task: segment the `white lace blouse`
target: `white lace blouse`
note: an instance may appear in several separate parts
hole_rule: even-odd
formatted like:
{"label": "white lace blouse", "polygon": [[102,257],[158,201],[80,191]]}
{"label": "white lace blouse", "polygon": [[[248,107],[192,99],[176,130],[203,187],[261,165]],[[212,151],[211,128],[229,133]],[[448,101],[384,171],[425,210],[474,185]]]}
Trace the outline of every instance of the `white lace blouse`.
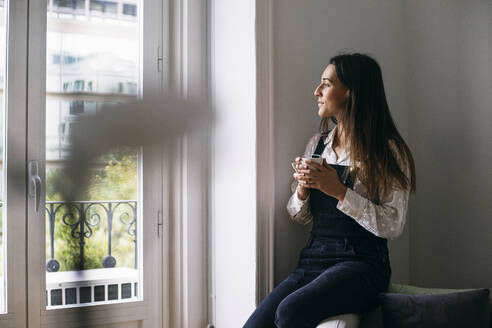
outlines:
{"label": "white lace blouse", "polygon": [[[363,227],[378,237],[390,239],[394,239],[402,233],[406,219],[409,195],[409,190],[395,189],[388,193],[385,198],[380,197],[380,204],[375,203],[366,198],[367,191],[364,185],[356,178],[352,189],[348,187],[343,202],[338,201],[337,208],[344,213],[352,218]],[[309,201],[309,197],[303,201],[297,197],[297,182],[295,178],[290,188],[293,193],[288,202],[287,209],[292,220],[300,224],[306,225],[311,222],[313,218],[310,211]],[[321,157],[325,158],[328,164],[349,165],[350,161],[349,152],[346,148],[338,158],[332,147],[333,136],[336,129],[335,127],[329,133],[324,142],[325,147]],[[309,141],[306,147],[303,157],[309,157],[315,152],[321,134],[317,133]],[[388,143],[396,155],[401,168],[404,168],[406,176],[410,178],[410,172],[409,165],[403,163],[400,156],[396,151],[396,147],[393,142]]]}

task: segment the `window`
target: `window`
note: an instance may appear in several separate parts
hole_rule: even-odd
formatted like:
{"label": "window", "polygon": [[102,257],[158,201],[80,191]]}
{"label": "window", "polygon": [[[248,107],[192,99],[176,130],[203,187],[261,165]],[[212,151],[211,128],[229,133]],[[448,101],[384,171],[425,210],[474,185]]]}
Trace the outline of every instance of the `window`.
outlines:
{"label": "window", "polygon": [[74,87],[73,86],[73,91],[78,92],[83,92],[84,90],[84,81],[82,80],[76,80],[73,85]]}
{"label": "window", "polygon": [[130,4],[123,4],[123,14],[125,15],[136,16],[137,14],[137,9],[136,5]]}
{"label": "window", "polygon": [[[1,54],[8,53],[10,58],[20,58],[9,76],[10,93],[8,110],[11,126],[6,130],[18,149],[9,159],[11,167],[31,172],[35,170],[46,187],[45,203],[26,191],[18,197],[2,198],[0,208],[13,217],[18,213],[27,213],[28,220],[2,220],[2,237],[10,230],[9,251],[18,250],[18,254],[2,253],[2,270],[9,273],[5,284],[0,285],[0,296],[9,295],[8,314],[0,312],[0,321],[10,326],[61,326],[76,319],[83,326],[103,325],[114,326],[137,324],[147,327],[160,327],[159,314],[165,318],[173,316],[162,299],[171,299],[192,311],[190,322],[203,321],[206,297],[202,280],[193,278],[204,275],[203,226],[191,221],[203,219],[203,207],[193,200],[178,212],[188,219],[189,229],[176,232],[179,239],[177,247],[186,247],[193,259],[176,257],[180,262],[179,270],[190,277],[189,289],[195,292],[178,299],[160,277],[170,277],[167,254],[169,241],[170,227],[166,210],[169,199],[161,196],[170,185],[163,184],[162,147],[155,147],[145,153],[146,149],[121,149],[94,161],[91,174],[98,176],[94,193],[107,197],[85,197],[76,201],[76,217],[67,216],[66,203],[58,197],[52,178],[66,158],[72,127],[80,117],[102,110],[103,104],[113,104],[136,99],[142,92],[142,84],[159,88],[169,79],[185,77],[182,73],[167,77],[161,71],[169,71],[166,52],[162,50],[162,39],[171,39],[155,26],[164,26],[161,16],[165,10],[159,0],[70,1],[52,0],[42,1],[12,0],[17,11],[9,22],[10,31],[29,31],[15,37]],[[193,151],[181,140],[177,156],[165,157],[183,169],[187,164],[180,156],[189,150],[188,156],[202,150],[203,140],[190,141]],[[107,188],[109,175],[117,178],[120,170],[133,176],[118,188]],[[187,176],[177,181],[186,197],[202,198],[202,192],[191,193],[184,182]],[[187,81],[172,80],[172,84],[183,88],[183,93],[192,93]],[[186,44],[190,44],[191,55],[205,43],[192,44],[186,34]],[[26,99],[38,99],[46,90],[46,101],[30,101]],[[191,175],[203,174],[201,168],[195,167]],[[117,196],[131,193],[135,198],[123,199]],[[193,33],[203,36],[203,25]],[[194,72],[184,67],[177,67],[176,71]],[[83,316],[77,311],[73,307],[84,307]],[[183,317],[183,313],[176,313],[176,321]],[[17,261],[27,253],[27,261]],[[184,291],[185,285],[172,286]],[[8,308],[3,298],[0,307]],[[2,150],[15,148],[1,145]],[[205,12],[202,7],[193,12]],[[203,56],[187,55],[191,59]],[[29,249],[25,248],[29,239]]]}
{"label": "window", "polygon": [[[52,310],[74,306],[103,304],[142,299],[143,293],[137,289],[143,285],[141,255],[143,244],[140,231],[142,227],[141,170],[141,154],[138,148],[119,149],[96,160],[91,169],[91,186],[86,194],[71,205],[75,212],[68,215],[68,205],[60,196],[53,182],[60,173],[60,166],[68,155],[71,131],[79,116],[95,113],[109,103],[120,103],[137,97],[139,85],[140,53],[139,27],[137,19],[115,27],[113,21],[80,20],[75,16],[48,16],[47,52],[53,66],[47,66],[46,131],[46,258],[46,308]],[[118,2],[90,0],[90,11],[117,17]],[[55,8],[84,9],[82,13],[89,18],[84,1],[58,0],[54,2]],[[84,98],[90,90],[92,99]]]}
{"label": "window", "polygon": [[117,13],[118,4],[115,2],[106,1],[98,0],[91,0],[90,5],[90,10],[96,12],[112,15],[116,15]]}
{"label": "window", "polygon": [[74,115],[83,114],[84,112],[84,101],[79,100],[75,100],[75,101],[70,102],[70,109],[69,111],[70,115]]}
{"label": "window", "polygon": [[85,0],[53,0],[53,7],[54,11],[64,13],[72,13],[74,14],[84,10],[85,6]]}

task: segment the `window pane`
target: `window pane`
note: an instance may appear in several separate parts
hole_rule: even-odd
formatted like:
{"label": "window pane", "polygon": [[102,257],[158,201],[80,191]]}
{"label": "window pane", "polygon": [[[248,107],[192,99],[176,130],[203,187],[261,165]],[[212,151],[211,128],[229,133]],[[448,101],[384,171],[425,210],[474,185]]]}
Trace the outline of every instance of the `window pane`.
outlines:
{"label": "window pane", "polygon": [[54,186],[53,179],[58,175],[69,150],[70,134],[74,125],[80,117],[102,111],[105,105],[120,103],[137,98],[139,85],[139,57],[138,2],[134,0],[52,0],[48,7],[46,127],[46,259],[47,309],[140,300],[141,293],[133,290],[131,286],[142,286],[141,279],[142,274],[138,256],[142,243],[137,238],[137,229],[141,229],[140,209],[142,204],[138,196],[140,156],[138,148],[120,148],[94,161],[90,175],[91,186],[82,199],[78,199],[70,210]]}

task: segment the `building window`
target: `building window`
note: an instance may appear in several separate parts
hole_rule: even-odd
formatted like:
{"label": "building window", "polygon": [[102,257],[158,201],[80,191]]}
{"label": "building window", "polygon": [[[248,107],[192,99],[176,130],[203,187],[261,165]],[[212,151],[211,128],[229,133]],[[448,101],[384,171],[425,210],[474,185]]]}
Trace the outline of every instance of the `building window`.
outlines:
{"label": "building window", "polygon": [[76,100],[70,102],[70,111],[69,109],[70,115],[74,115],[83,114],[84,112],[84,101]]}
{"label": "building window", "polygon": [[76,92],[83,92],[84,90],[84,80],[76,80],[74,83],[73,91]]}
{"label": "building window", "polygon": [[137,14],[137,7],[136,5],[128,4],[123,4],[123,14],[125,15],[136,16]]}
{"label": "building window", "polygon": [[104,12],[104,8],[101,2],[92,0],[90,3],[90,10],[96,12]]}
{"label": "building window", "polygon": [[73,10],[77,9],[82,10],[85,8],[85,0],[54,0],[53,3],[54,7],[57,8],[73,9]]}
{"label": "building window", "polygon": [[92,0],[90,3],[90,10],[93,11],[108,14],[112,14],[116,15],[117,13],[118,4],[116,2],[104,1]]}

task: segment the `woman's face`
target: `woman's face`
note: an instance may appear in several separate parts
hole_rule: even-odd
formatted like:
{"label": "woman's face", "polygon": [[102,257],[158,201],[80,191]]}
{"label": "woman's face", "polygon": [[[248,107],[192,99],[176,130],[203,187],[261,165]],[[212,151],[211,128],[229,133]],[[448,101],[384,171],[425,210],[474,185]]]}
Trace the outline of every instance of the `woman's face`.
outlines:
{"label": "woman's face", "polygon": [[344,108],[347,98],[349,97],[350,91],[343,83],[339,81],[337,76],[335,66],[331,64],[329,64],[321,75],[321,82],[314,91],[314,95],[318,98],[318,115],[321,117],[326,117],[337,116]]}

